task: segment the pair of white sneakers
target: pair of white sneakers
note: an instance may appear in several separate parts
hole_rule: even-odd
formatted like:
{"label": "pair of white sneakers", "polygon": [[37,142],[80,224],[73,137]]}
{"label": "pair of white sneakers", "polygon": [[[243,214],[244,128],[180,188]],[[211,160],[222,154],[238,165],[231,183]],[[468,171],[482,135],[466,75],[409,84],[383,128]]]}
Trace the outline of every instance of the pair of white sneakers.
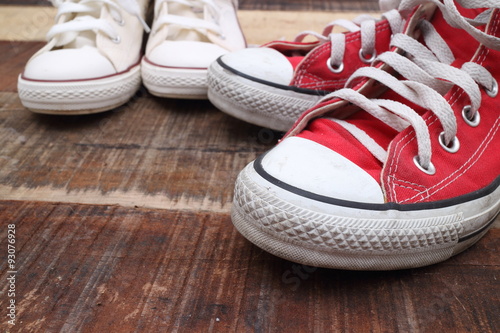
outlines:
{"label": "pair of white sneakers", "polygon": [[[140,87],[141,80],[149,91],[155,96],[192,99],[207,98],[206,71],[211,62],[225,53],[244,48],[246,43],[237,18],[237,0],[154,0],[154,18],[151,30],[144,19],[150,0],[51,0],[58,10],[54,25],[47,34],[48,43],[29,60],[18,80],[18,93],[24,106],[34,112],[52,114],[87,114],[110,110],[127,102]],[[142,44],[144,32],[149,33],[145,54],[142,55]]]}

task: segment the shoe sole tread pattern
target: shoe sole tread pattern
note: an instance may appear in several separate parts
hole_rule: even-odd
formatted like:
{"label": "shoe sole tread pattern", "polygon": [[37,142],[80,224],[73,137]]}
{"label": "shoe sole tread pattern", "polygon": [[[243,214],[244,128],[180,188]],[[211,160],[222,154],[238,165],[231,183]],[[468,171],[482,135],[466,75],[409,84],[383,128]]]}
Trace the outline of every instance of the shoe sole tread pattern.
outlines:
{"label": "shoe sole tread pattern", "polygon": [[207,99],[207,69],[199,69],[169,68],[157,66],[143,60],[142,63],[142,77],[143,83],[150,93],[159,97],[175,98],[194,99]]}
{"label": "shoe sole tread pattern", "polygon": [[37,113],[69,115],[90,114],[110,110],[127,102],[135,93],[139,89],[141,81],[140,74],[140,66],[136,66],[125,73],[105,78],[93,80],[71,81],[67,82],[33,81],[24,79],[20,76],[18,80],[18,91],[19,97],[23,105],[30,110]]}
{"label": "shoe sole tread pattern", "polygon": [[[261,248],[282,258],[308,265],[339,269],[362,270],[392,270],[418,267],[433,264],[445,260],[469,247],[479,240],[488,230],[484,223],[476,229],[480,231],[472,237],[464,237],[463,219],[458,214],[452,214],[423,218],[411,218],[411,212],[403,212],[406,216],[398,221],[394,219],[356,218],[322,213],[294,205],[279,198],[266,188],[254,182],[249,176],[251,165],[242,171],[236,182],[232,215],[233,223],[242,235]],[[489,217],[487,227],[495,219],[499,209],[497,201],[495,214],[485,212]],[[483,216],[474,218],[480,220]]]}
{"label": "shoe sole tread pattern", "polygon": [[234,117],[256,125],[273,129],[279,131],[287,131],[299,117],[303,112],[312,107],[321,99],[321,95],[302,94],[295,91],[282,89],[251,80],[235,74],[223,67],[216,61],[211,64],[208,73],[208,85],[209,89],[208,94],[209,100],[218,108],[222,111]]}

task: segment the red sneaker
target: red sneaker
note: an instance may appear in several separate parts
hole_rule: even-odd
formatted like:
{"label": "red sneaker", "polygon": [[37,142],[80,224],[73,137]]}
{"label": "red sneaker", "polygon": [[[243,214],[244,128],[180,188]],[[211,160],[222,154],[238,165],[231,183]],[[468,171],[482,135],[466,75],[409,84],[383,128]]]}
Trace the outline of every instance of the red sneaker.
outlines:
{"label": "red sneaker", "polygon": [[[412,4],[424,3],[411,14],[403,34],[394,35],[391,43],[396,50],[380,55],[376,67],[359,69],[349,81],[365,79],[353,89],[339,90],[302,116],[279,145],[246,167],[239,175],[236,185],[232,219],[238,230],[253,243],[278,256],[304,264],[332,268],[362,270],[386,270],[418,267],[443,261],[473,245],[486,233],[500,211],[500,151],[498,79],[500,75],[500,9],[486,0],[471,3],[464,0],[425,1],[416,0],[405,2]],[[457,8],[457,4],[486,7],[480,10]],[[422,44],[409,36],[421,36]]]}
{"label": "red sneaker", "polygon": [[[347,80],[356,69],[370,65],[377,55],[388,50],[391,35],[400,32],[403,25],[401,15],[394,9],[385,13],[379,21],[365,14],[352,21],[343,20],[335,21],[326,26],[321,35],[313,32],[306,32],[299,34],[293,42],[281,41],[270,42],[258,48],[249,48],[223,55],[208,68],[208,98],[219,109],[235,117],[260,126],[282,131],[288,130],[303,112],[313,106],[328,93],[344,87]],[[381,0],[382,8],[396,7],[399,1],[389,0]],[[345,28],[350,32],[332,34],[332,29],[337,25]],[[302,42],[307,35],[314,35],[319,41],[311,43]]]}

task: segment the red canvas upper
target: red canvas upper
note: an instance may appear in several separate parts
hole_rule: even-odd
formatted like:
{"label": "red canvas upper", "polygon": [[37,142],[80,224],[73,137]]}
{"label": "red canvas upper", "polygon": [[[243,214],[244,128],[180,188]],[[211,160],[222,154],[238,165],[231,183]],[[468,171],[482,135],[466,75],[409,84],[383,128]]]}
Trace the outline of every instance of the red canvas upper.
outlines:
{"label": "red canvas upper", "polygon": [[[455,87],[446,96],[455,113],[458,124],[457,136],[461,143],[460,150],[456,154],[451,154],[442,149],[437,140],[442,128],[435,115],[429,112],[425,116],[426,121],[429,125],[430,134],[433,139],[432,152],[432,161],[436,167],[436,175],[430,176],[417,172],[411,162],[416,153],[415,134],[411,127],[401,133],[392,141],[389,151],[388,161],[384,167],[382,179],[387,199],[392,202],[409,203],[433,201],[447,199],[473,192],[489,185],[498,177],[500,169],[500,114],[498,110],[499,97],[491,98],[483,91],[480,112],[481,122],[477,127],[471,127],[464,122],[461,115],[463,107],[470,104],[467,96],[460,88]],[[478,51],[474,61],[488,69],[499,81],[500,77],[500,52],[481,46]],[[500,13],[498,9],[489,29],[489,34],[500,37]]]}
{"label": "red canvas upper", "polygon": [[[331,47],[331,43],[325,43],[316,48],[305,57],[296,69],[294,75],[291,85],[303,88],[331,91],[343,88],[347,80],[358,68],[368,65],[360,59],[359,53],[361,46],[361,31],[346,34],[346,45],[344,59],[344,71],[339,74],[332,73],[327,67],[326,64],[330,57]],[[392,32],[389,24],[387,20],[382,20],[376,23],[376,42],[375,47],[377,54],[381,54],[389,49],[389,45]]]}
{"label": "red canvas upper", "polygon": [[[346,44],[344,60],[344,70],[340,73],[334,73],[329,70],[327,66],[327,61],[329,61],[331,49],[331,43],[327,42],[322,43],[318,42],[309,43],[305,43],[281,41],[274,41],[261,46],[272,48],[280,52],[287,57],[295,70],[290,85],[295,87],[318,90],[331,91],[337,90],[344,87],[347,80],[356,69],[369,65],[361,60],[359,56],[359,52],[361,48],[361,32],[346,32]],[[388,22],[386,19],[376,22],[376,43],[375,47],[378,54],[385,52],[389,49],[389,44],[392,33]]]}
{"label": "red canvas upper", "polygon": [[[432,162],[438,171],[431,177],[414,166],[413,157],[418,154],[415,133],[411,127],[399,133],[365,112],[358,112],[345,119],[366,132],[380,145],[388,150],[388,159],[384,165],[369,153],[367,149],[341,126],[326,119],[309,120],[339,109],[328,107],[339,100],[326,101],[305,113],[288,135],[293,135],[308,122],[308,126],[297,135],[317,142],[336,151],[364,169],[382,185],[388,202],[410,203],[448,199],[478,190],[490,184],[497,178],[500,167],[500,142],[498,136],[499,114],[496,110],[498,98],[494,99],[483,93],[482,106],[480,110],[481,124],[474,128],[464,122],[461,115],[462,108],[470,103],[466,94],[459,87],[455,87],[445,96],[455,112],[458,125],[458,132],[457,136],[461,143],[461,149],[454,154],[444,151],[438,142],[438,138],[443,129],[440,123],[432,112],[425,113],[424,118],[428,124],[432,141]],[[440,12],[436,11],[432,20],[432,24],[450,47],[456,58],[454,66],[458,67],[471,59],[487,68],[499,81],[500,77],[500,53],[481,46],[466,32],[450,27]],[[392,91],[388,91],[378,98],[401,101],[422,114],[428,111],[416,107]],[[489,27],[489,34],[497,36],[500,17],[497,11]],[[467,16],[474,17],[481,11],[475,10],[462,10]]]}

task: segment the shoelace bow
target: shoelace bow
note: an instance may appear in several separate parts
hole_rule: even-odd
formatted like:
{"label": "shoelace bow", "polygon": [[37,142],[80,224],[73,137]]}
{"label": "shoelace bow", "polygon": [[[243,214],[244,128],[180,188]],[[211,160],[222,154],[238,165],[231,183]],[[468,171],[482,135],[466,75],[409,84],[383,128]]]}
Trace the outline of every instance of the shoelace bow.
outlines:
{"label": "shoelace bow", "polygon": [[[405,56],[395,52],[387,52],[379,56],[377,60],[385,63],[408,80],[401,80],[381,69],[373,67],[360,68],[352,76],[346,86],[359,78],[369,78],[381,83],[413,103],[433,112],[444,127],[439,139],[443,148],[452,151],[457,150],[459,146],[457,135],[457,121],[451,107],[443,96],[454,85],[460,87],[469,98],[472,103],[463,110],[464,118],[474,125],[480,120],[478,110],[481,103],[480,86],[491,96],[498,94],[498,84],[489,71],[480,65],[472,62],[465,63],[460,69],[450,66],[455,59],[449,47],[428,21],[420,21],[420,28],[426,46],[406,35],[396,34],[390,43],[404,52]],[[425,172],[433,174],[435,169],[431,161],[431,141],[428,127],[421,115],[406,105],[395,101],[383,99],[370,99],[352,89],[345,88],[325,96],[322,101],[338,98],[348,101],[369,113],[399,132],[411,125],[416,133],[418,153],[414,160],[415,164]],[[474,31],[471,35],[485,46],[495,49],[500,49],[500,40],[479,30],[475,26],[484,25],[492,11],[488,10],[472,20],[464,18],[460,15],[452,0],[444,0],[444,5],[438,0],[430,0],[438,3],[448,22],[455,27],[460,27],[467,31]],[[354,125],[339,119],[327,118],[336,122],[349,132],[370,151],[373,156],[384,164],[387,158],[387,151],[379,145],[365,132]],[[469,8],[499,7],[498,1],[479,0],[468,2]],[[416,5],[428,2],[424,0],[403,0],[401,7],[409,9]]]}
{"label": "shoelace bow", "polygon": [[219,25],[220,15],[220,10],[216,3],[212,0],[163,0],[161,1],[157,1],[155,5],[155,13],[163,3],[175,3],[187,6],[195,13],[203,13],[206,8],[214,21],[209,21],[204,19],[171,14],[163,15],[156,20],[153,27],[153,33],[155,33],[166,25],[172,25],[184,28],[185,29],[196,30],[199,32],[204,33],[209,31],[216,34],[221,38],[225,38]]}
{"label": "shoelace bow", "polygon": [[56,22],[64,15],[76,15],[75,19],[71,19],[53,26],[47,34],[47,39],[50,40],[55,37],[59,37],[57,46],[66,45],[75,39],[79,32],[88,31],[100,31],[107,35],[112,41],[119,43],[120,37],[109,22],[95,17],[96,11],[104,5],[106,5],[111,9],[110,13],[115,21],[121,25],[125,23],[120,13],[122,9],[138,18],[146,31],[151,31],[143,18],[141,9],[136,0],[83,0],[75,2],[60,0],[51,0],[53,5],[58,8],[58,12],[56,16]]}
{"label": "shoelace bow", "polygon": [[[301,42],[308,36],[312,36],[316,38],[321,42],[331,42],[331,48],[330,58],[327,64],[329,69],[335,73],[339,73],[343,71],[344,67],[344,57],[346,45],[346,37],[345,33],[331,33],[335,27],[340,27],[349,32],[361,32],[361,48],[359,51],[359,57],[365,63],[370,64],[375,60],[377,55],[375,50],[376,38],[376,22],[380,19],[367,15],[360,15],[351,21],[343,19],[333,21],[326,25],[321,34],[313,31],[306,31],[302,32],[295,37],[294,42]],[[386,11],[381,17],[388,20],[392,33],[395,34],[400,32],[403,26],[403,18],[396,9],[401,0],[379,0],[380,7]]]}

